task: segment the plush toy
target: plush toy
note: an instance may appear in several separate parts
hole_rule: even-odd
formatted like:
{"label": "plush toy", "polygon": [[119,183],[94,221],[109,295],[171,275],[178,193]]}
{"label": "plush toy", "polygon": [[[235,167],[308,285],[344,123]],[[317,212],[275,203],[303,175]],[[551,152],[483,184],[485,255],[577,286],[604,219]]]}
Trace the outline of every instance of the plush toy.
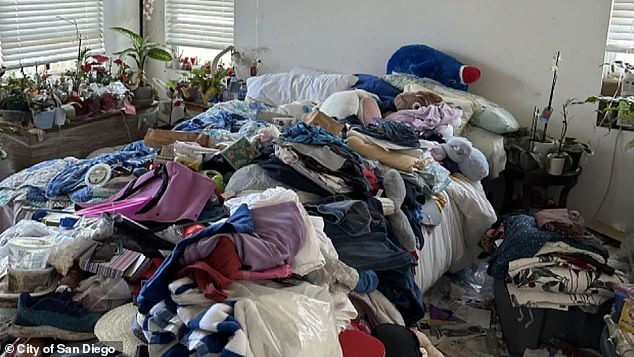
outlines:
{"label": "plush toy", "polygon": [[419,91],[415,92],[406,92],[398,94],[394,99],[394,104],[397,110],[410,109],[416,109],[433,104],[437,104],[443,101],[442,97],[432,92],[428,91]]}
{"label": "plush toy", "polygon": [[447,143],[439,144],[431,148],[432,157],[437,161],[441,161],[448,157],[451,160],[456,163],[461,173],[472,181],[480,181],[488,175],[489,171],[488,163],[485,157],[481,151],[474,147],[470,141],[461,137],[452,137],[447,140]]}
{"label": "plush toy", "polygon": [[406,73],[433,79],[449,87],[467,91],[468,85],[478,80],[480,76],[480,70],[473,66],[464,65],[453,57],[442,52],[422,44],[407,45],[400,48],[389,58],[387,65],[387,74],[398,73]]}
{"label": "plush toy", "polygon": [[381,113],[377,103],[378,96],[361,89],[354,89],[356,90],[341,91],[333,93],[321,103],[318,109],[326,115],[340,120],[352,115],[357,115],[358,119],[364,124],[368,124],[376,120],[381,118]]}
{"label": "plush toy", "polygon": [[383,176],[383,185],[386,196],[394,202],[395,212],[387,217],[393,232],[399,242],[404,249],[408,251],[414,251],[416,248],[416,238],[407,217],[400,208],[402,205],[406,194],[406,190],[404,182],[397,170],[389,169]]}

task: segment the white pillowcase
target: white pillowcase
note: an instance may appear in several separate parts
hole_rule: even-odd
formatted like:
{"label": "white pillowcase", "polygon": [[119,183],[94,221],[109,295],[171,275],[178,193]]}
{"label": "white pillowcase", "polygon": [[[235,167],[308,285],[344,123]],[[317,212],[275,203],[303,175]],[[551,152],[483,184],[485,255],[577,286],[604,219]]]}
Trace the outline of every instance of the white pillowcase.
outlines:
{"label": "white pillowcase", "polygon": [[320,102],[324,101],[327,97],[336,92],[351,89],[358,80],[358,78],[352,75],[334,74],[324,74],[313,76],[308,74],[284,73],[278,73],[274,74],[266,74],[248,78],[247,81],[247,97],[273,106],[277,106],[300,100],[306,100]]}

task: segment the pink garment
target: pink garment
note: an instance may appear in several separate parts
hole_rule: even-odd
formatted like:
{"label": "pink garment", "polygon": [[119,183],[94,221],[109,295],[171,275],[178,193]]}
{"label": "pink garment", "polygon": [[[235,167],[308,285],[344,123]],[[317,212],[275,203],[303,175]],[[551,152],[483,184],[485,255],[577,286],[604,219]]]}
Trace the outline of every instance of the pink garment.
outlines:
{"label": "pink garment", "polygon": [[583,218],[579,212],[575,210],[570,210],[566,208],[562,208],[558,209],[546,209],[538,211],[535,215],[536,222],[541,229],[553,230],[554,231],[559,231],[573,238],[583,239],[584,233],[584,222]]}
{"label": "pink garment", "polygon": [[390,114],[384,119],[398,121],[419,132],[421,131],[434,129],[442,125],[453,125],[454,123],[459,124],[463,113],[461,109],[457,108],[453,108],[448,105],[442,103],[438,105],[430,105],[416,109],[400,110]]}
{"label": "pink garment", "polygon": [[88,208],[85,208],[75,212],[75,214],[88,217],[99,217],[101,214],[106,212],[111,213],[117,213],[126,216],[132,216],[140,209],[144,207],[152,198],[150,197],[135,197],[119,201],[99,203]]}
{"label": "pink garment", "polygon": [[155,169],[144,174],[129,183],[116,194],[104,201],[97,203],[87,203],[77,204],[84,208],[91,208],[98,205],[106,205],[112,202],[127,201],[134,198],[145,199],[150,199],[144,206],[125,215],[131,219],[139,221],[174,222],[185,220],[195,221],[210,198],[215,192],[215,183],[209,177],[195,172],[182,164],[172,161],[159,166]]}
{"label": "pink garment", "polygon": [[261,271],[256,271],[238,270],[234,276],[235,280],[262,280],[280,278],[286,278],[292,275],[292,269],[290,265],[286,264],[279,266],[273,268]]}

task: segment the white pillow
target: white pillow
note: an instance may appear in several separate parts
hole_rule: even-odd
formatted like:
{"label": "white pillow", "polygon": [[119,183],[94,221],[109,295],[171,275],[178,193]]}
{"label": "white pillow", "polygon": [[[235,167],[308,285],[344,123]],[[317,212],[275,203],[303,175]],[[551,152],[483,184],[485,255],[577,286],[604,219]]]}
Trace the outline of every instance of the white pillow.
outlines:
{"label": "white pillow", "polygon": [[353,75],[331,74],[325,74],[314,76],[305,74],[283,73],[277,73],[275,74],[266,74],[259,76],[251,77],[247,79],[247,97],[273,106],[277,106],[300,100],[305,100],[321,102],[333,93],[344,90],[349,90],[359,79]]}

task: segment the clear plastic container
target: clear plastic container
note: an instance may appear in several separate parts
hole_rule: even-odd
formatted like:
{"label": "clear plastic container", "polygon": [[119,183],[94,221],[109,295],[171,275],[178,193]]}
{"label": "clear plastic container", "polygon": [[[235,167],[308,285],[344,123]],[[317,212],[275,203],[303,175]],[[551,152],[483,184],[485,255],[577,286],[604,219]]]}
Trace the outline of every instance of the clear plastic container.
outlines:
{"label": "clear plastic container", "polygon": [[9,251],[9,267],[18,270],[42,270],[46,268],[48,258],[51,252],[53,245],[50,239],[42,237],[17,237],[9,241],[8,245]]}

